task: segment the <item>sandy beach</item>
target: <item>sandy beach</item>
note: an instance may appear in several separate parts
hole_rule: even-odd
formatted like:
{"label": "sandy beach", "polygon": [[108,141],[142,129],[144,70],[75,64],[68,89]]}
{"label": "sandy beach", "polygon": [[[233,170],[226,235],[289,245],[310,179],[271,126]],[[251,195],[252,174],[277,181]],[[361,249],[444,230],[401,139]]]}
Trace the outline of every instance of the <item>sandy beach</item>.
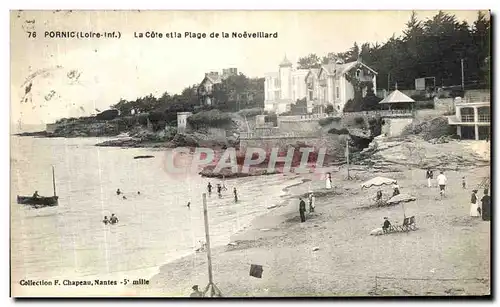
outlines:
{"label": "sandy beach", "polygon": [[[469,216],[471,190],[478,187],[482,180],[490,175],[490,168],[477,166],[445,173],[448,179],[447,195],[441,201],[435,179],[432,188],[428,188],[424,170],[415,168],[389,173],[377,173],[356,166],[351,169],[352,180],[348,180],[346,167],[334,167],[323,170],[331,172],[335,189],[326,190],[324,182],[318,174],[303,175],[304,183],[288,188],[282,204],[265,215],[255,219],[251,226],[231,237],[234,244],[212,250],[214,282],[226,297],[315,296],[420,295],[490,295],[490,222]],[[206,253],[197,253],[161,267],[160,272],[153,277],[149,287],[130,288],[130,295],[138,294],[146,296],[189,296],[192,285],[197,284],[202,290],[208,282]],[[376,176],[384,176],[398,180],[402,192],[416,196],[417,201],[399,205],[377,208],[372,206],[377,188],[361,189],[360,183]],[[369,236],[370,231],[382,225],[384,217],[388,217],[392,223],[402,223],[404,215],[415,216],[418,230],[405,233],[396,233],[379,236]],[[311,190],[316,193],[316,211],[308,214],[306,223],[300,223],[298,211],[298,197]],[[250,264],[263,265],[264,272],[261,279],[249,276]],[[462,189],[462,176],[467,178],[468,189]],[[391,186],[382,189],[388,198],[392,192]],[[483,195],[480,188],[479,197]]]}

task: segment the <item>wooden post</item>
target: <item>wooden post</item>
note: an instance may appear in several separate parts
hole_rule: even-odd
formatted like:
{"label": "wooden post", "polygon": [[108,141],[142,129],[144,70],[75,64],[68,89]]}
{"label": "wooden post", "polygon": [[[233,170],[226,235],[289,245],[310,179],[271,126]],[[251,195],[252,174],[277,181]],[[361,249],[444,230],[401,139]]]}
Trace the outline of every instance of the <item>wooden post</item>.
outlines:
{"label": "wooden post", "polygon": [[346,153],[347,169],[347,178],[349,181],[350,177],[349,164],[350,164],[349,151],[349,138],[350,140],[349,136],[346,140]]}
{"label": "wooden post", "polygon": [[56,194],[56,190],[55,177],[54,166],[52,166],[52,170],[53,184],[53,188],[54,196],[58,196]]}
{"label": "wooden post", "polygon": [[[209,285],[213,285],[212,266],[211,258],[210,239],[209,232],[208,217],[207,202],[206,197],[206,193],[202,193],[203,201],[204,221],[205,225],[206,241],[207,253],[209,284]],[[213,295],[213,288],[212,286],[211,295],[212,297]]]}

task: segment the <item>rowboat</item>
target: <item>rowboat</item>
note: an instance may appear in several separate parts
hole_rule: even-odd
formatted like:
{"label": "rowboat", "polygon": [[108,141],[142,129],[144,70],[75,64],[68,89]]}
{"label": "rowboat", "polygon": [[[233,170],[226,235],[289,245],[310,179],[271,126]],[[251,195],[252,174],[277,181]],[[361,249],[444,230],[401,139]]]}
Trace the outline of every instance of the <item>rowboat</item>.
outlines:
{"label": "rowboat", "polygon": [[30,205],[39,206],[57,206],[58,204],[58,196],[46,197],[36,197],[36,198],[28,196],[19,196],[18,194],[17,199],[17,203],[20,204]]}
{"label": "rowboat", "polygon": [[34,208],[57,206],[58,204],[58,197],[56,194],[55,176],[54,171],[54,167],[52,167],[53,187],[54,192],[54,196],[47,197],[43,197],[21,196],[17,195],[17,202],[18,204],[29,205],[36,207]]}

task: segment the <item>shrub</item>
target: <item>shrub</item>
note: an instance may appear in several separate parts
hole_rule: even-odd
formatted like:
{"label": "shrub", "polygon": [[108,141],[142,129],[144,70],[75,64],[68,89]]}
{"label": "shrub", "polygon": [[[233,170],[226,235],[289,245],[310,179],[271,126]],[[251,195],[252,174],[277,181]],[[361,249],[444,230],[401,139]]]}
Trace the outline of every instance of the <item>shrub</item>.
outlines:
{"label": "shrub", "polygon": [[266,112],[263,108],[252,108],[250,109],[243,109],[238,112],[239,115],[243,117],[252,117],[263,114],[267,114],[267,110]]}
{"label": "shrub", "polygon": [[114,119],[119,115],[119,111],[114,109],[110,109],[112,110],[107,110],[100,113],[96,115],[96,119],[99,120],[110,120]]}
{"label": "shrub", "polygon": [[271,113],[273,114],[270,114],[266,116],[265,117],[265,121],[266,123],[271,122],[273,123],[275,127],[278,125],[277,119],[277,115],[275,113]]}
{"label": "shrub", "polygon": [[364,125],[364,121],[363,117],[359,116],[358,116],[354,118],[354,121],[356,125]]}
{"label": "shrub", "polygon": [[332,123],[335,120],[331,117],[327,117],[325,118],[321,118],[319,121],[319,125],[322,126],[326,126]]}
{"label": "shrub", "polygon": [[187,120],[189,124],[196,128],[203,127],[220,127],[231,124],[232,122],[231,116],[227,113],[220,112],[219,110],[214,109],[209,111],[202,111],[190,116]]}
{"label": "shrub", "polygon": [[328,104],[325,111],[327,114],[330,114],[334,112],[335,111],[333,105],[329,104]]}

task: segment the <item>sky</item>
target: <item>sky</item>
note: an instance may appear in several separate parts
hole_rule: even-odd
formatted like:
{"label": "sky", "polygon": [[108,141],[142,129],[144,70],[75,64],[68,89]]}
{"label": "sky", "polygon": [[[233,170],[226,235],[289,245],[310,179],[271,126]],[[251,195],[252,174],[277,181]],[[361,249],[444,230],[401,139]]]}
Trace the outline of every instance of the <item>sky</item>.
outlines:
{"label": "sky", "polygon": [[[200,82],[208,71],[220,71],[224,68],[234,67],[249,77],[263,77],[266,72],[276,71],[285,54],[294,65],[300,57],[313,53],[321,56],[331,52],[342,52],[347,50],[356,42],[383,43],[394,34],[401,35],[412,11],[71,11],[11,11],[11,122],[29,124],[49,123],[63,117],[84,116],[104,110],[122,98],[131,100],[151,94],[158,96],[165,92],[178,93],[187,86]],[[183,37],[187,31],[197,33],[246,32],[259,32],[278,33],[278,38],[209,38],[201,39]],[[120,32],[121,38],[102,38],[78,39],[45,37],[45,31]],[[183,38],[134,38],[134,32],[182,32]],[[465,20],[471,24],[477,18],[477,11],[444,11],[456,15],[459,20]],[[435,15],[438,11],[417,11],[418,19],[424,20]],[[26,96],[26,80],[31,74],[43,71],[31,81],[32,85]],[[29,32],[36,32],[36,37],[29,37]]]}

